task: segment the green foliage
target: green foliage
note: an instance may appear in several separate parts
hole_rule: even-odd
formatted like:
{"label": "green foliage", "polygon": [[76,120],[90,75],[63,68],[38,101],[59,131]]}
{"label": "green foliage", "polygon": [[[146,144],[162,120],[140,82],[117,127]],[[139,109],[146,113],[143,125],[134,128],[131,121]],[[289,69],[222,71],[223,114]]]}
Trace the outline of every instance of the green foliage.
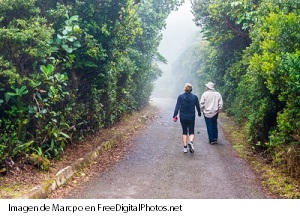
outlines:
{"label": "green foliage", "polygon": [[300,124],[299,113],[300,78],[299,74],[300,66],[299,56],[300,26],[299,18],[300,6],[299,1],[293,0],[279,1],[275,0],[253,1],[220,0],[214,1],[194,0],[193,5],[196,25],[201,26],[205,37],[210,43],[208,47],[208,57],[198,71],[200,75],[208,77],[219,86],[224,97],[226,111],[240,123],[246,126],[249,141],[258,150],[265,149],[273,158],[274,164],[284,166],[291,175],[300,178],[300,173],[294,168],[300,168],[299,145],[299,128]]}
{"label": "green foliage", "polygon": [[49,159],[47,159],[43,154],[43,152],[40,148],[37,152],[38,153],[32,153],[29,157],[30,161],[35,165],[43,170],[47,171],[49,169],[50,163]]}
{"label": "green foliage", "polygon": [[[298,118],[296,118],[300,107],[298,102],[299,86],[299,60],[299,42],[300,36],[296,31],[300,29],[299,20],[299,16],[293,13],[281,14],[270,13],[269,15],[263,18],[254,29],[255,39],[254,43],[260,47],[260,52],[255,54],[250,61],[250,66],[260,74],[261,78],[271,94],[274,95],[274,99],[269,101],[277,102],[277,106],[276,111],[280,112],[277,118],[277,130],[271,132],[270,148],[276,146],[293,143],[289,138],[287,142],[283,137],[293,138],[293,134],[297,135],[297,127],[300,122]],[[277,135],[281,138],[276,140]]]}
{"label": "green foliage", "polygon": [[68,13],[65,15],[67,19],[65,22],[65,26],[63,31],[62,32],[62,36],[61,34],[57,34],[57,37],[55,41],[51,42],[53,51],[56,52],[57,52],[61,49],[66,52],[69,53],[71,53],[81,47],[81,45],[76,36],[74,35],[80,32],[80,28],[76,23],[77,20],[78,22],[78,15],[77,15],[70,17],[69,17]]}
{"label": "green foliage", "polygon": [[[66,140],[70,138],[62,131],[66,131],[69,127],[67,123],[64,119],[64,116],[61,109],[63,108],[61,104],[69,93],[63,90],[63,86],[65,86],[68,78],[65,74],[55,73],[54,70],[55,70],[54,66],[49,64],[49,65],[40,67],[41,71],[43,72],[42,77],[42,82],[38,83],[35,87],[36,91],[34,97],[35,104],[29,107],[29,112],[34,119],[35,125],[40,127],[36,130],[35,137],[39,142],[45,152],[50,152],[49,157],[52,156],[52,151],[54,152],[53,155],[57,157],[62,151],[60,147],[64,147]],[[58,146],[59,151],[53,148],[54,144]]]}
{"label": "green foliage", "polygon": [[161,73],[154,61],[166,61],[157,51],[161,36],[161,31],[165,26],[165,21],[170,12],[175,9],[183,2],[178,0],[163,2],[159,0],[147,1],[120,0],[116,1],[110,0],[51,1],[39,0],[26,1],[22,0],[2,0],[0,4],[0,130],[1,136],[0,141],[0,164],[4,163],[6,158],[26,157],[45,171],[49,166],[48,159],[58,157],[62,154],[67,145],[78,139],[83,139],[85,135],[111,125],[120,119],[123,115],[141,108],[147,104],[153,87],[152,83]]}
{"label": "green foliage", "polygon": [[202,27],[202,30],[204,34],[204,37],[208,39],[212,43],[216,45],[220,45],[227,41],[232,41],[230,40],[241,38],[246,41],[243,43],[250,43],[248,32],[250,26],[252,26],[255,19],[255,13],[256,1],[252,0],[247,1],[225,0],[208,0],[210,1],[202,0],[194,0],[192,1],[196,24]]}
{"label": "green foliage", "polygon": [[25,81],[27,76],[34,70],[36,66],[38,61],[43,58],[51,52],[51,47],[46,43],[52,35],[52,30],[45,25],[45,20],[40,18],[32,18],[28,20],[16,20],[12,21],[9,25],[4,28],[0,28],[0,47],[2,51],[0,55],[0,62],[4,63],[0,67],[0,77],[5,80],[7,85],[14,84],[20,84]]}

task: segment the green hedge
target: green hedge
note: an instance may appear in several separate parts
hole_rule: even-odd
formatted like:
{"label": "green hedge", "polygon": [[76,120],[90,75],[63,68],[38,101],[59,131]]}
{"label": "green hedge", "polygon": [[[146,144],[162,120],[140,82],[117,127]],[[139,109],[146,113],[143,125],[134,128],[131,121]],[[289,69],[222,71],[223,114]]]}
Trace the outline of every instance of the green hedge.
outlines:
{"label": "green hedge", "polygon": [[[60,157],[65,147],[75,141],[82,140],[86,135],[111,125],[119,120],[123,115],[142,108],[147,105],[153,87],[152,83],[161,73],[154,61],[166,61],[157,51],[165,21],[171,11],[176,9],[182,2],[178,0],[173,0],[166,2],[159,1],[107,0],[53,1],[37,0],[1,0],[0,5],[0,133],[0,168],[7,167],[6,162],[19,158],[32,159],[36,156],[46,159]],[[40,165],[44,170],[47,166]]]}

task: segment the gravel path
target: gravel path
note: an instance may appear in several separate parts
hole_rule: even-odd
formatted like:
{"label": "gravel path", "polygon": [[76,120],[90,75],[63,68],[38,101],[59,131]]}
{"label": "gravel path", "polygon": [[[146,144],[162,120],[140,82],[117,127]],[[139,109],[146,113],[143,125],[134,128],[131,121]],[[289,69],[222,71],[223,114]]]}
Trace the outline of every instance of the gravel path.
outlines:
{"label": "gravel path", "polygon": [[183,153],[183,148],[181,144],[181,127],[179,122],[174,123],[172,119],[173,110],[176,102],[176,99],[154,98],[151,102],[160,108],[161,112],[156,120],[133,139],[133,149],[125,156],[124,160],[118,161],[113,168],[94,177],[81,188],[79,188],[68,194],[66,198],[115,199],[134,199],[138,198],[145,199],[177,199],[181,198],[200,199],[220,199],[229,198],[234,199],[253,198],[262,199],[268,197],[261,186],[259,180],[243,159],[239,158],[229,143],[221,132],[219,132],[219,145],[209,145],[208,142],[205,123],[203,117],[196,117],[196,123],[195,154]]}

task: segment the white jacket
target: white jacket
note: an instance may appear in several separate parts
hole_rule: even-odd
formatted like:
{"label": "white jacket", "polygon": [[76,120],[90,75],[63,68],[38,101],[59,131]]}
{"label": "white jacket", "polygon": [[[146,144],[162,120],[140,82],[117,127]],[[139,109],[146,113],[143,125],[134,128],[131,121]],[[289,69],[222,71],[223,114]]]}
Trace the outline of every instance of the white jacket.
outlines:
{"label": "white jacket", "polygon": [[203,111],[204,116],[210,118],[214,117],[217,113],[221,112],[221,111],[223,107],[223,102],[221,94],[215,90],[208,90],[202,94],[200,101],[200,106],[202,113]]}

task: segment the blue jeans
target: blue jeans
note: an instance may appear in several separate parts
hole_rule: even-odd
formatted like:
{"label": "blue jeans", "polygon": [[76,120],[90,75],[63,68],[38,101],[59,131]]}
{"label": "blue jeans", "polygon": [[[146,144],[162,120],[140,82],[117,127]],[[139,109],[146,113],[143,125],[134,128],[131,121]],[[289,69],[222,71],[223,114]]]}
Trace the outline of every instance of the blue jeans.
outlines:
{"label": "blue jeans", "polygon": [[218,113],[216,115],[211,118],[206,117],[204,116],[207,128],[208,137],[209,139],[209,143],[211,143],[218,140],[218,129],[217,125]]}

